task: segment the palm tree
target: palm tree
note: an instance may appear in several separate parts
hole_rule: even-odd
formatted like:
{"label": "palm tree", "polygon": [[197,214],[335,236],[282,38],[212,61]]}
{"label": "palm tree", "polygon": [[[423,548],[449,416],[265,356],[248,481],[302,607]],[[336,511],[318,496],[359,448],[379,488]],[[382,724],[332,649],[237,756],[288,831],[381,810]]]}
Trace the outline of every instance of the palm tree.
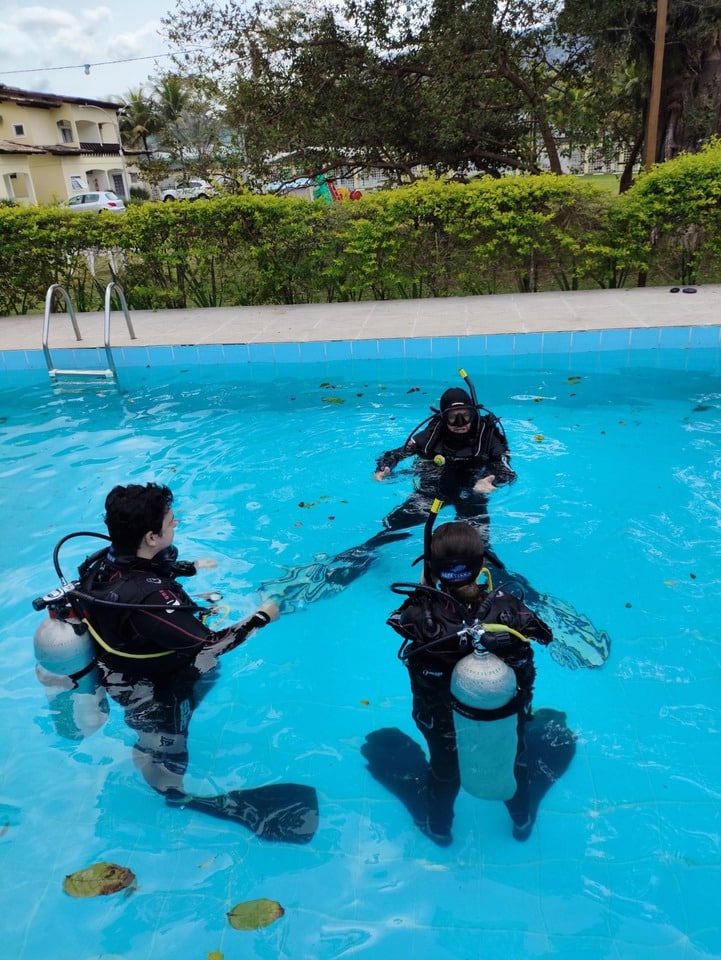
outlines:
{"label": "palm tree", "polygon": [[120,129],[127,146],[132,149],[136,149],[141,145],[146,156],[150,157],[151,150],[148,139],[159,131],[161,124],[158,107],[152,98],[147,95],[142,86],[127,92],[124,96],[125,107],[120,114]]}

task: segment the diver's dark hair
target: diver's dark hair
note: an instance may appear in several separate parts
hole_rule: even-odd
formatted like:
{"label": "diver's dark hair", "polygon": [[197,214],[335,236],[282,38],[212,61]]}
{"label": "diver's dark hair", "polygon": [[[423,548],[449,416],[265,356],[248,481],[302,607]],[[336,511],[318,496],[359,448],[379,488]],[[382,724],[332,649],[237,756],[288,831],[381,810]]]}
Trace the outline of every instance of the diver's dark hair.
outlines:
{"label": "diver's dark hair", "polygon": [[441,524],[433,533],[431,541],[430,566],[433,576],[440,580],[442,589],[464,603],[471,603],[483,594],[483,589],[476,581],[484,562],[484,541],[477,528],[466,522],[457,521]]}
{"label": "diver's dark hair", "polygon": [[105,522],[114,548],[121,554],[135,554],[145,534],[149,532],[160,534],[165,516],[173,502],[173,493],[167,486],[149,483],[144,486],[136,484],[114,487],[106,497],[105,506]]}

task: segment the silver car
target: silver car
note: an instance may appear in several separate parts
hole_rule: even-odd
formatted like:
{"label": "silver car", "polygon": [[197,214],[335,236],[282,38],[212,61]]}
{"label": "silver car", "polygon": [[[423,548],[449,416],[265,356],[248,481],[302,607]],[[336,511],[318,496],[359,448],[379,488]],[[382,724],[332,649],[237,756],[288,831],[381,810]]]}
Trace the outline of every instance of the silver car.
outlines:
{"label": "silver car", "polygon": [[84,193],[75,195],[68,200],[66,205],[68,209],[74,212],[89,212],[100,213],[106,211],[120,213],[126,210],[123,200],[111,190]]}

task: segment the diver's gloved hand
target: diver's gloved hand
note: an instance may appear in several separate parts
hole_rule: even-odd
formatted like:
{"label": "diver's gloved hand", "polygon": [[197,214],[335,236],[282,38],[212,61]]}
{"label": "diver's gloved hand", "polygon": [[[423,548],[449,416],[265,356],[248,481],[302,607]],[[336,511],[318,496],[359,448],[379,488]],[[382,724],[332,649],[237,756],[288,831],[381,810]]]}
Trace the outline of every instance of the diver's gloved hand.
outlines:
{"label": "diver's gloved hand", "polygon": [[244,620],[230,628],[229,633],[233,636],[229,643],[222,643],[222,649],[218,648],[217,653],[225,653],[235,648],[244,642],[254,630],[259,629],[279,618],[280,612],[278,605],[272,599],[263,602],[256,612]]}

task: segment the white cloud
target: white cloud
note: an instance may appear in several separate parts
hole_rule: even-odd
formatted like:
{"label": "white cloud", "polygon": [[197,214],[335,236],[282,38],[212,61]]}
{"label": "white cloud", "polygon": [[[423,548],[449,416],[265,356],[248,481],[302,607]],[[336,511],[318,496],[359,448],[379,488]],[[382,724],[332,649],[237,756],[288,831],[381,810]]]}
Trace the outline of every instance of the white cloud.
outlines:
{"label": "white cloud", "polygon": [[[101,4],[92,7],[84,0],[59,0],[55,6],[37,4],[21,8],[0,0],[0,83],[41,91],[102,97],[110,93],[119,94],[144,82],[149,74],[171,62],[163,58],[155,63],[154,58],[167,53],[169,48],[160,34],[161,20],[170,5],[169,0],[126,0],[116,8]],[[82,67],[86,63],[92,65],[87,76]]]}

